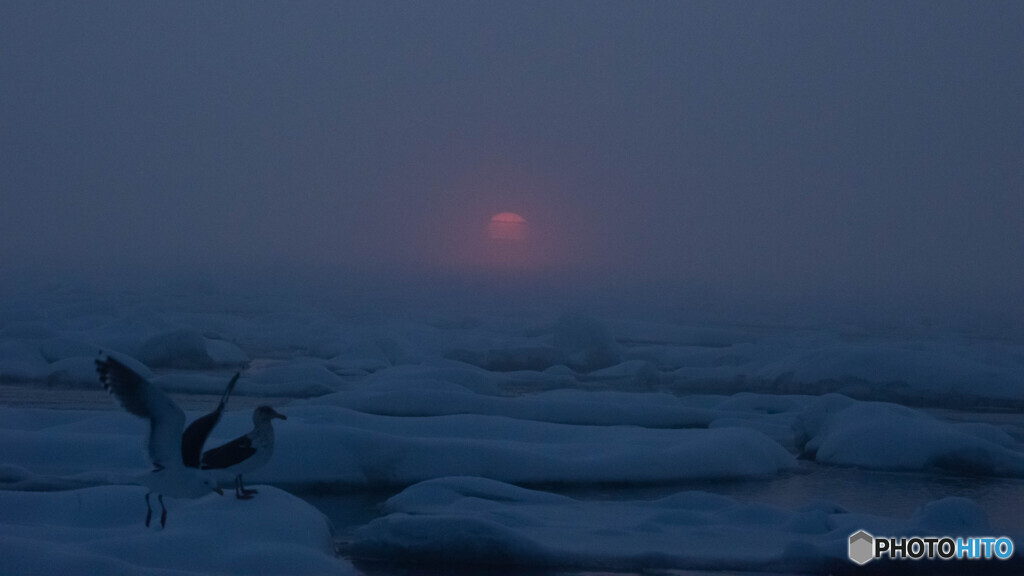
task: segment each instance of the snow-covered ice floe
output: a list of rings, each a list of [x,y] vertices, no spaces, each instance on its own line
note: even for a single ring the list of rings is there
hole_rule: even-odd
[[[0,574],[87,576],[100,574],[199,575],[268,574],[348,575],[359,574],[349,563],[335,557],[329,521],[316,509],[292,495],[269,486],[260,486],[260,498],[248,501],[214,495],[196,500],[166,499],[173,515],[165,528],[144,528],[144,487],[106,486],[60,492],[0,491]]]
[[[819,573],[835,570],[848,571],[852,566],[847,557],[847,538],[858,529],[892,536],[922,534],[986,534],[989,526],[984,513],[971,499],[947,498],[926,504],[909,518],[888,518],[849,512],[830,502],[816,501],[794,511],[737,500],[708,492],[688,491],[651,501],[584,501],[480,478],[460,477],[431,480],[408,488],[385,503],[385,514],[356,531],[351,547],[357,556],[394,562],[438,564],[564,567],[622,570],[669,568]]]
[[[426,417],[393,417],[372,415],[328,405],[310,405],[281,408],[289,417],[288,425],[278,427],[278,451],[273,461],[255,475],[262,481],[290,484],[345,483],[380,485],[407,485],[423,480],[452,475],[482,476],[517,483],[656,483],[696,479],[765,477],[796,466],[794,456],[759,431],[744,429],[652,429],[635,426],[589,426],[561,424],[473,414]]]
[[[388,321],[302,310],[286,302],[176,300],[60,294],[0,302],[0,382],[5,390],[48,390],[59,410],[0,405],[0,490],[0,510],[0,573],[347,573],[351,568],[334,560],[324,519],[300,501],[270,487],[249,503],[211,496],[194,501],[171,501],[168,529],[145,531],[143,490],[127,484],[146,467],[140,448],[146,425],[106,402],[94,369],[98,351],[112,351],[167,392],[192,394],[190,419],[199,415],[204,394],[219,395],[234,370],[243,371],[235,395],[260,397],[289,418],[277,428],[277,452],[250,480],[297,490],[375,488],[405,490],[387,504],[386,515],[358,531],[352,548],[360,555],[404,561],[507,562],[525,565],[617,568],[696,567],[821,572],[850,567],[844,556],[844,538],[857,528],[887,533],[967,533],[986,528],[973,502],[951,499],[934,502],[910,518],[890,519],[847,512],[825,502],[787,510],[701,492],[684,492],[654,501],[581,501],[522,487],[575,487],[609,482],[629,495],[647,483],[713,487],[716,479],[784,479],[819,465],[917,472],[954,482],[972,482],[979,476],[1024,477],[1024,429],[1008,411],[1024,405],[1024,352],[1019,336],[1001,340],[958,334],[880,334],[834,327],[809,330],[704,326],[566,316],[545,319],[486,315],[462,321],[425,322],[412,315]],[[214,432],[210,447],[248,431],[252,415],[237,399]],[[987,425],[962,409],[974,407],[1007,412]],[[64,393],[97,396],[94,405],[64,404]],[[921,407],[958,409],[953,419],[940,419]]]
[[[522,484],[664,483],[695,480],[770,477],[796,467],[798,455],[826,464],[878,470],[898,470],[1013,477],[1024,477],[1024,451],[1019,441],[1002,428],[990,424],[945,422],[918,410],[887,403],[861,402],[837,395],[819,397],[746,394],[679,399],[662,394],[629,394],[613,392],[557,391],[512,398],[478,394],[454,384],[413,382],[417,388],[381,383],[315,399],[275,405],[289,420],[277,429],[279,449],[273,460],[252,479],[290,486],[404,486],[442,476],[469,475]],[[139,448],[145,425],[118,412],[0,407],[0,462],[37,475],[3,482],[0,486],[79,486],[100,482],[125,482],[129,475],[145,467]],[[247,432],[251,423],[249,411],[230,410],[212,435],[211,445]]]
[[[1024,477],[1024,454],[1019,443],[1005,431],[995,426],[981,423],[950,423],[941,421],[920,411],[894,404],[878,402],[858,402],[839,395],[826,395],[814,400],[798,419],[800,429],[808,439],[804,449],[806,454],[823,463],[883,470],[923,470],[938,469],[950,472],[1001,476]]]
[[[599,445],[605,442],[645,443],[647,439],[687,438],[683,430],[655,431],[660,428],[745,429],[771,438],[787,450],[822,463],[879,470],[945,471],[960,474],[1024,477],[1024,452],[1020,443],[1004,429],[990,424],[945,422],[920,410],[889,403],[857,401],[835,393],[822,396],[774,395],[744,393],[731,396],[678,397],[660,393],[631,393],[607,391],[558,390],[515,397],[476,394],[456,384],[434,381],[380,381],[309,401],[309,406],[344,406],[367,414],[403,416],[407,418],[378,421],[395,423],[394,434],[421,436],[414,427],[431,422],[426,417],[435,415],[470,437],[478,438],[490,424],[521,429],[574,430],[567,426],[542,427],[539,423],[579,425],[576,429],[582,450],[592,450],[592,443],[582,440],[590,435],[597,441],[595,456],[611,449]],[[374,420],[351,418],[350,425],[362,429]],[[622,482],[637,481],[641,476],[623,473]],[[480,422],[478,432],[471,429],[470,414]],[[698,476],[702,460],[695,459],[693,475]],[[743,459],[743,451],[730,451],[730,455]],[[488,475],[492,478],[515,481],[519,479]],[[528,423],[509,424],[506,420],[524,420]],[[464,470],[457,473],[486,475]],[[506,446],[515,445],[514,434]]]
[[[313,400],[313,404],[341,406],[372,414],[395,416],[435,416],[465,414],[477,414],[553,423],[589,425],[628,425],[652,428],[705,428],[721,414],[717,411],[687,404],[678,397],[663,393],[635,393],[608,391],[554,390],[514,397],[475,393],[461,385],[435,379],[382,379],[370,385],[357,387]]]

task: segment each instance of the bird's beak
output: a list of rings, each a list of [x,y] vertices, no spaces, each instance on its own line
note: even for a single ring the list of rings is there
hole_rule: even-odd
[[[219,486],[214,489],[214,490],[216,493],[222,496],[224,494],[222,489]]]
[[[277,418],[284,420],[287,420],[287,417],[285,415],[278,413],[275,412],[274,417]]]

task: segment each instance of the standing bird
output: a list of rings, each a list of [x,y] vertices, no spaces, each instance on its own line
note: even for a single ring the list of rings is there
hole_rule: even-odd
[[[128,413],[150,420],[150,427],[145,451],[154,468],[138,480],[150,490],[146,495],[147,512],[145,526],[149,527],[152,515],[150,496],[155,493],[162,508],[161,526],[166,526],[167,510],[163,501],[163,495],[180,498],[197,498],[212,492],[224,495],[213,475],[199,469],[200,457],[205,440],[220,418],[229,395],[239,376],[237,372],[229,383],[216,410],[198,419],[184,431],[185,415],[181,408],[156,386],[114,357],[96,359],[97,372],[104,387]]]
[[[254,410],[253,415],[254,429],[247,434],[215,448],[210,449],[202,455],[201,468],[205,470],[214,470],[223,475],[234,475],[236,496],[239,499],[250,499],[259,491],[245,488],[242,474],[254,471],[267,463],[273,455],[275,438],[272,422],[274,418],[286,420],[286,416],[279,413],[269,406],[261,405]]]

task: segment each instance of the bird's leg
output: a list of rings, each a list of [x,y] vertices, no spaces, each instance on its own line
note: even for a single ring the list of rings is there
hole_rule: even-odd
[[[245,491],[244,486],[242,482],[242,474],[237,475],[235,480],[236,494],[236,498],[244,500],[250,499],[253,497]]]
[[[165,527],[167,515],[167,510],[163,502],[162,498],[162,494],[158,494],[158,499],[160,503],[162,508],[161,521],[161,527]]]
[[[145,496],[145,500],[147,505],[147,514],[145,522],[145,526],[149,528],[150,524],[152,513],[152,509],[150,505],[150,501],[149,498],[151,493],[147,493]]]
[[[241,486],[241,490],[244,495],[250,496],[258,493],[258,490],[245,488],[243,479],[241,474],[238,475],[239,482]]]

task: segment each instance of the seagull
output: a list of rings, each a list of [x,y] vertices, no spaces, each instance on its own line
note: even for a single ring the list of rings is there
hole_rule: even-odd
[[[120,361],[109,355],[96,360],[97,372],[104,387],[119,403],[129,413],[149,420],[150,426],[146,448],[147,455],[153,466],[152,470],[140,478],[140,483],[150,489],[146,496],[147,512],[145,526],[149,527],[153,511],[150,502],[150,496],[155,493],[162,509],[161,528],[166,525],[167,511],[162,496],[181,498],[197,498],[212,492],[224,495],[213,475],[199,469],[200,457],[206,438],[220,419],[229,395],[239,377],[237,372],[228,385],[216,410],[196,420],[184,431],[185,415],[181,408],[157,387]]]
[[[247,434],[203,453],[200,467],[205,470],[215,470],[224,475],[235,475],[235,490],[237,499],[250,499],[259,491],[245,488],[242,474],[254,471],[267,463],[273,455],[275,438],[272,422],[274,418],[286,420],[286,416],[279,413],[270,406],[262,405],[253,410],[253,418],[254,429]]]

